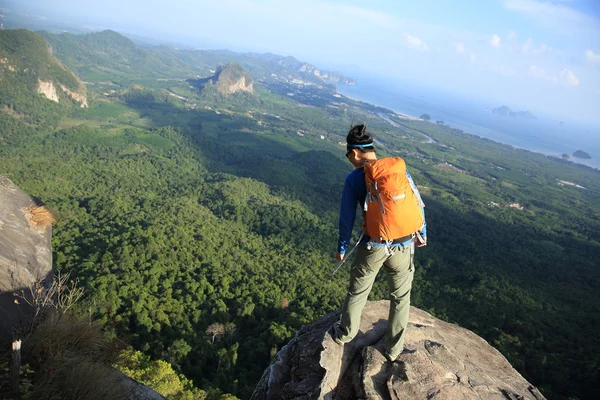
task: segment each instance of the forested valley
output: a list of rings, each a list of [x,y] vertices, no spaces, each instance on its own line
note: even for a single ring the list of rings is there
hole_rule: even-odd
[[[337,214],[344,178],[351,168],[345,159],[344,137],[351,122],[365,122],[378,140],[381,156],[403,156],[426,202],[429,245],[419,251],[411,304],[476,332],[501,351],[519,372],[551,399],[599,398],[600,339],[595,332],[600,324],[600,184],[599,171],[482,139],[444,125],[405,119],[391,111],[336,95],[335,87],[285,69],[267,58],[246,54],[176,50],[165,47],[142,47],[111,31],[84,35],[40,33],[52,46],[54,55],[85,84],[89,109],[64,96],[58,104],[29,89],[37,84],[30,71],[77,86],[63,70],[36,71],[39,60],[22,56],[35,53],[41,37],[28,31],[0,31],[0,54],[4,59],[0,88],[0,173],[49,205],[58,219],[53,232],[54,268],[80,280],[86,292],[79,311],[92,314],[110,337],[118,338],[154,360],[163,360],[215,398],[225,393],[248,399],[263,370],[300,327],[342,306],[349,274],[348,265],[332,276],[337,236]],[[207,76],[219,65],[235,60],[255,77],[254,91],[223,96],[211,87],[197,88],[193,80]],[[387,298],[387,285],[382,275],[371,295],[372,300]],[[292,77],[306,83],[293,84]]]

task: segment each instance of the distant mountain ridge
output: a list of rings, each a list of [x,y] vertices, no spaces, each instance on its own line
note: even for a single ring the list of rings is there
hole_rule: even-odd
[[[344,76],[342,73],[333,71],[334,72],[321,70],[311,64],[302,62],[291,56],[282,58],[279,62],[279,64],[285,67],[296,71],[314,75],[321,79],[325,82],[334,84],[341,83],[345,85],[352,86],[355,84],[355,80]]]
[[[68,32],[56,34],[45,31],[39,32],[51,45],[57,57],[84,80],[91,80],[114,79],[114,75],[126,77],[133,70],[139,75],[150,78],[181,72],[190,68],[184,61],[171,57],[166,59],[145,48],[138,45],[128,38],[116,32],[108,30],[86,34],[73,34]]]
[[[322,70],[311,64],[302,62],[294,58],[268,53],[238,53],[227,50],[200,50],[180,49],[166,45],[152,46],[140,46],[130,39],[114,31],[107,30],[80,35],[69,33],[56,34],[48,32],[40,32],[52,46],[58,58],[85,80],[114,79],[115,73],[126,79],[133,69],[137,74],[150,78],[169,78],[186,76],[200,78],[212,75],[219,66],[235,61],[243,68],[251,73],[255,79],[272,80],[272,74],[304,80],[321,85],[330,85],[341,84],[352,85],[356,82],[340,73]]]

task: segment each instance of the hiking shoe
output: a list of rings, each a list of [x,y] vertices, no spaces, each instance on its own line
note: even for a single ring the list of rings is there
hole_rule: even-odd
[[[393,363],[396,359],[397,357],[398,356],[394,357],[387,351],[386,351],[382,354],[385,356],[386,360]]]
[[[391,362],[395,362],[400,355],[414,354],[417,350],[415,348],[404,346],[404,347],[400,354],[394,357],[387,351],[384,352],[384,355],[387,360]]]
[[[339,338],[343,335],[342,334],[340,327],[340,321],[336,321],[333,325],[331,329],[332,331],[331,335],[333,339],[338,345],[343,346],[344,344],[349,342],[350,340],[343,341],[343,340]]]

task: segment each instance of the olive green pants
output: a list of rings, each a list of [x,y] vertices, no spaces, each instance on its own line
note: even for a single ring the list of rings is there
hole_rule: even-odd
[[[365,305],[377,274],[383,265],[386,273],[390,292],[389,296],[390,302],[386,343],[386,349],[390,357],[394,359],[402,352],[403,348],[410,307],[410,294],[414,273],[414,243],[406,247],[393,247],[394,254],[389,255],[384,246],[375,246],[370,249],[365,245],[360,245],[357,249],[357,255],[351,270],[351,277],[347,296],[343,306],[341,316],[339,341],[346,343],[353,339],[359,331],[362,311]]]

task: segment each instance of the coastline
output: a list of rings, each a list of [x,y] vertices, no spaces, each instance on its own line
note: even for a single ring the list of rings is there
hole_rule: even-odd
[[[596,166],[587,164],[582,161],[580,163],[576,158],[564,159],[562,158],[562,154],[540,151],[500,141],[496,139],[483,136],[465,130],[465,128],[456,123],[446,120],[445,125],[453,129],[456,129],[465,134],[481,140],[486,140],[512,148],[516,150],[521,150],[544,156],[544,157],[553,161],[563,162],[577,167],[581,167],[591,169],[597,172],[600,172],[600,166]],[[435,122],[427,121],[409,114],[395,110],[386,106],[362,99],[355,96],[351,96],[347,94],[341,93],[336,89],[336,93],[341,96],[351,100],[361,102],[372,106],[381,108],[397,116],[402,119],[413,121],[420,121],[433,123]],[[378,115],[378,117],[393,125],[393,123]]]
[[[423,121],[422,119],[406,113],[397,111],[391,109],[386,106],[375,104],[363,99],[353,97],[349,95],[338,92],[336,87],[336,94],[342,96],[351,100],[364,103],[373,106],[377,107],[382,108],[390,112],[403,119],[418,121]]]

